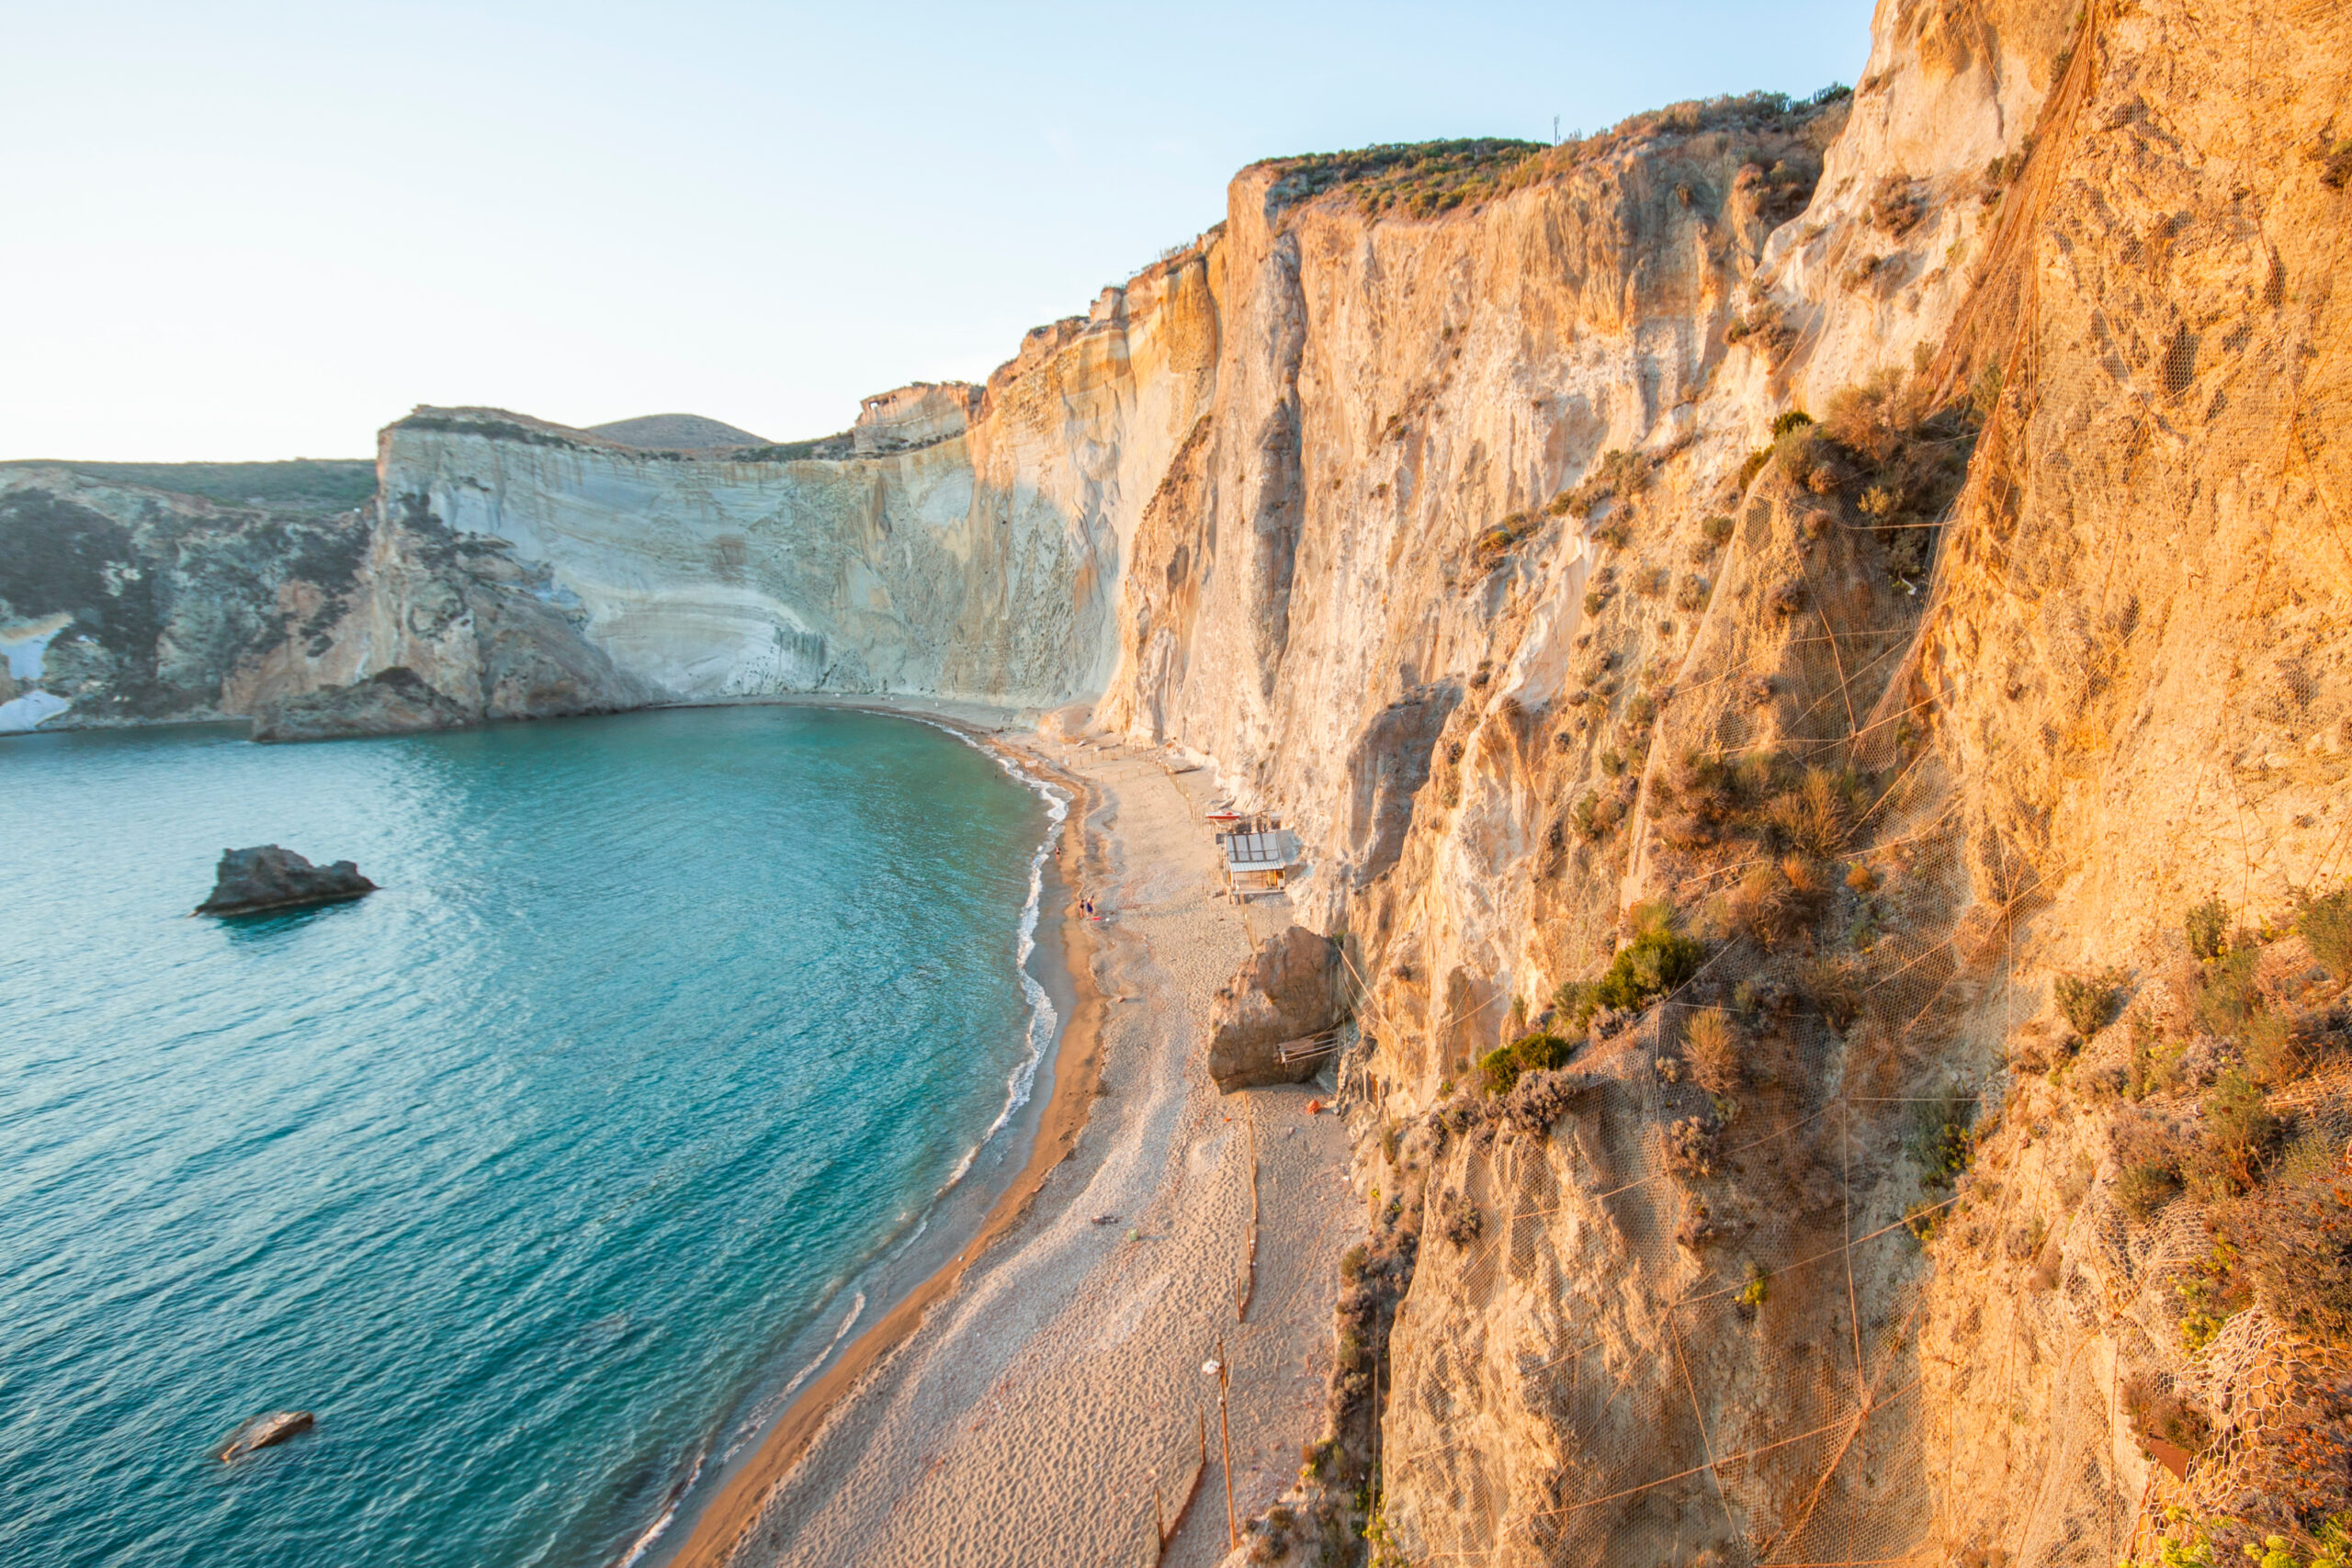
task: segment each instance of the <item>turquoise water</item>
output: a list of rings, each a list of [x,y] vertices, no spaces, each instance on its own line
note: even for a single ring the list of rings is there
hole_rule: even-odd
[[[1051,1012],[1020,968],[1047,805],[986,755],[928,725],[851,712],[757,707],[662,713],[390,739],[265,749],[221,729],[30,737],[0,743],[0,1562],[37,1564],[616,1564],[644,1548],[684,1483],[745,1443],[912,1236],[1018,1093]],[[187,918],[222,847],[272,841],[320,859],[352,858],[385,889],[356,904],[235,922]],[[317,1431],[228,1468],[209,1453],[246,1416],[286,1406],[317,1411]],[[998,1131],[959,1196],[1012,1162],[1012,1133]]]

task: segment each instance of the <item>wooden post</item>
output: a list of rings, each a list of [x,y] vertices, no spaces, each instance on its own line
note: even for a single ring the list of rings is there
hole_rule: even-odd
[[[1224,1343],[1221,1337],[1218,1347],[1218,1371],[1221,1449],[1226,1506],[1228,1522],[1228,1549],[1238,1547],[1238,1528],[1233,1500],[1230,1468],[1229,1425],[1227,1412],[1228,1369]]]
[[[1154,1479],[1155,1530],[1155,1564],[1163,1554],[1166,1542],[1166,1533],[1161,1495],[1155,1472]]]

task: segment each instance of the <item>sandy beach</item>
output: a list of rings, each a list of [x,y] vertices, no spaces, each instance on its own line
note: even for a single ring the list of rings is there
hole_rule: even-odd
[[[1205,1075],[1206,1026],[1215,996],[1259,938],[1289,923],[1285,899],[1235,906],[1218,893],[1214,846],[1200,816],[1211,774],[1173,774],[1154,753],[990,736],[1082,795],[1065,828],[1066,947],[1077,998],[1031,1160],[969,1247],[858,1339],[801,1397],[702,1513],[673,1562],[695,1568],[811,1564],[1215,1563],[1228,1549],[1216,1382],[1203,1365],[1226,1349],[1234,1510],[1244,1518],[1287,1485],[1320,1421],[1338,1257],[1359,1225],[1344,1179],[1344,1133],[1334,1116],[1306,1114],[1312,1086],[1218,1096]],[[988,732],[983,715],[917,709]],[[1155,1552],[1155,1511],[1170,1528],[1164,1558]],[[1091,893],[1103,919],[1086,921],[1075,900]]]

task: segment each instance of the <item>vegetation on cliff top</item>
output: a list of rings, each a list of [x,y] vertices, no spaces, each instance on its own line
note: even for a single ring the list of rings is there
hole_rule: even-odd
[[[1573,136],[1555,145],[1506,138],[1469,138],[1376,145],[1349,151],[1271,159],[1266,164],[1281,172],[1267,198],[1278,210],[1337,190],[1367,216],[1391,212],[1423,219],[1499,196],[1656,136],[1720,130],[1794,131],[1825,108],[1849,98],[1851,88],[1835,85],[1804,98],[1762,92],[1685,102],[1637,115],[1590,137]]]
[[[372,498],[377,481],[374,459],[298,459],[243,463],[162,463],[19,460],[0,463],[0,468],[53,468],[97,481],[138,486],[232,504],[312,514],[334,513],[363,505]]]

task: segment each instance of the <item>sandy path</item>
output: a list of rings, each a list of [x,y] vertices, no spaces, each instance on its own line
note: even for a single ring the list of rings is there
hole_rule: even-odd
[[[1244,1515],[1273,1500],[1318,1423],[1337,1260],[1355,1219],[1341,1180],[1343,1136],[1335,1118],[1305,1116],[1306,1088],[1217,1097],[1203,1066],[1213,994],[1246,956],[1251,933],[1279,929],[1289,913],[1280,900],[1238,908],[1216,896],[1214,847],[1195,815],[1203,775],[1174,779],[1148,756],[1051,747],[1095,787],[1085,880],[1110,918],[1098,931],[1093,976],[1105,998],[1103,1091],[1073,1155],[1052,1172],[1028,1213],[828,1416],[802,1459],[779,1484],[733,1561],[737,1565],[1150,1563],[1155,1472],[1171,1514],[1197,1471],[1204,1416],[1210,1460],[1168,1562],[1210,1563],[1226,1554],[1215,1381],[1200,1370],[1224,1339],[1234,1369],[1230,1409],[1236,1508]],[[1235,1319],[1251,1212],[1251,1145],[1258,1158],[1259,1269],[1246,1324]]]

